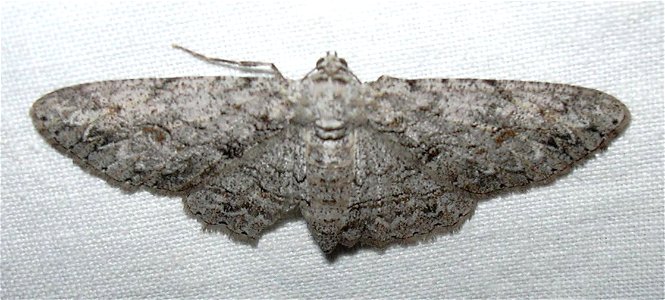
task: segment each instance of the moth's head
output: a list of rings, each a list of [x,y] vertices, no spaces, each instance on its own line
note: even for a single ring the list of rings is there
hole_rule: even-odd
[[[337,52],[332,52],[334,53],[327,52],[325,57],[320,58],[316,63],[316,71],[324,72],[330,75],[340,71],[348,71],[348,65],[345,59],[338,57]]]
[[[325,57],[320,58],[316,63],[315,69],[310,72],[304,79],[309,78],[315,81],[322,81],[330,79],[341,82],[346,83],[355,81],[359,81],[355,75],[351,72],[345,59],[337,56],[337,52],[327,52]]]

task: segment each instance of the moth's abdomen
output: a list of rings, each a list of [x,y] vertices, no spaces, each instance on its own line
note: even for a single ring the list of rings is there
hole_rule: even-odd
[[[345,217],[351,197],[355,197],[354,174],[355,167],[354,163],[355,143],[354,134],[342,126],[322,127],[319,121],[313,130],[307,130],[303,132],[306,143],[306,178],[308,189],[307,202],[303,203],[301,211],[321,248],[326,252],[332,251],[340,240],[340,232],[347,222]]]
[[[347,129],[348,129],[343,122],[335,119],[323,119],[315,121],[315,134],[319,139],[323,141],[338,140],[346,137]]]

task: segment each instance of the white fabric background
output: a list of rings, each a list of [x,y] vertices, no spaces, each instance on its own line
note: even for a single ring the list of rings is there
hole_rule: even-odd
[[[664,297],[664,204],[663,5],[659,3],[517,3],[429,4],[372,2],[365,4],[351,2],[247,3],[131,2],[107,4],[88,2],[5,4],[2,10],[2,298],[83,297],[231,297],[235,298],[440,297]],[[404,77],[459,77],[534,80],[574,84],[606,91],[623,101],[632,111],[632,124],[608,149],[553,184],[483,202],[458,233],[411,246],[394,246],[382,251],[363,248],[329,261],[316,247],[302,219],[289,221],[264,235],[255,246],[233,241],[223,234],[203,232],[199,223],[184,213],[181,200],[142,192],[127,194],[82,170],[43,141],[35,131],[27,112],[35,99],[57,88],[96,80],[195,75],[235,75],[239,72],[206,64],[169,47],[175,42],[205,54],[222,58],[273,61],[287,77],[301,78],[327,50],[337,50],[361,79],[368,82],[383,74]]]

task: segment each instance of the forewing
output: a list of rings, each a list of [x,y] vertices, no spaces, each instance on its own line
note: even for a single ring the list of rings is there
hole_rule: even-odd
[[[285,94],[285,81],[272,78],[216,77],[185,77],[165,79],[140,79],[96,82],[64,88],[46,95],[34,103],[31,112],[34,124],[44,138],[76,159],[116,181],[133,186],[145,186],[159,190],[180,191],[196,185],[206,178],[211,167],[228,164],[241,157],[245,151],[280,132],[286,125],[286,116],[289,112]]]
[[[442,181],[452,182],[454,186],[473,193],[485,194],[506,188],[523,186],[555,177],[611,140],[629,121],[629,112],[621,102],[609,95],[595,90],[568,85],[530,82],[465,79],[428,79],[408,80],[381,76],[377,81],[369,83],[375,101],[369,117],[376,129],[386,133],[392,140],[413,152],[424,169],[434,173]]]

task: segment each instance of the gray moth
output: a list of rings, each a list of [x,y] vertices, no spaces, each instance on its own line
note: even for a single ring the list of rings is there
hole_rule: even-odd
[[[177,47],[211,63],[224,63],[242,67],[271,66],[271,76],[150,78],[94,82],[63,88],[39,98],[30,109],[34,125],[45,140],[95,174],[124,187],[182,195],[186,208],[204,224],[223,226],[233,233],[255,239],[292,210],[299,210],[321,250],[328,254],[341,245],[351,247],[360,244],[381,247],[396,241],[410,241],[430,233],[455,229],[470,217],[479,200],[490,198],[498,193],[550,182],[612,140],[629,122],[629,111],[620,101],[605,93],[587,88],[561,84],[503,80],[459,79],[403,79],[385,76],[364,84],[351,72],[345,60],[332,53],[318,60],[314,69],[300,80],[285,79],[271,63],[239,62],[211,58]]]

